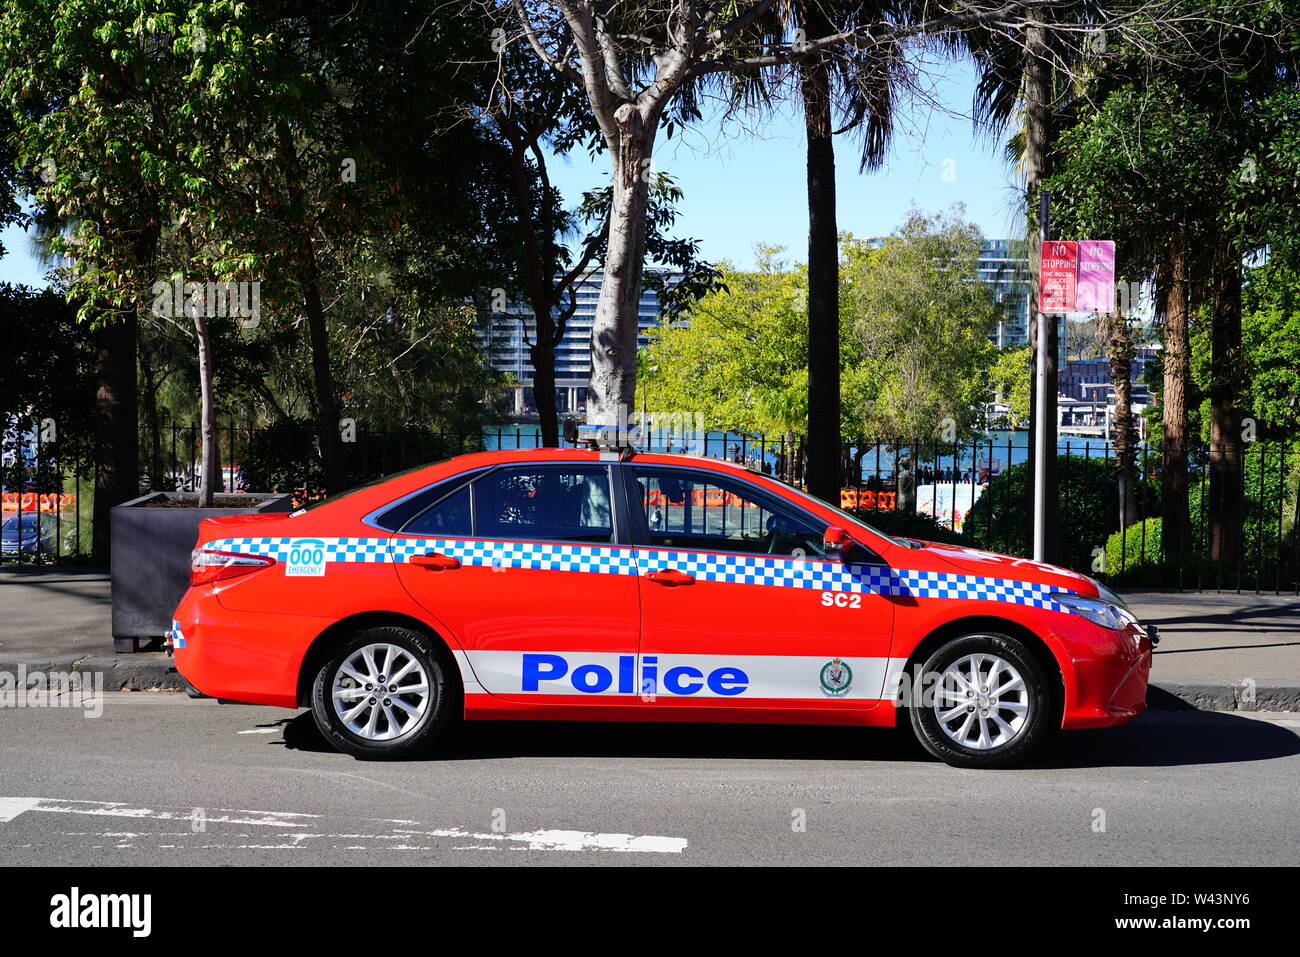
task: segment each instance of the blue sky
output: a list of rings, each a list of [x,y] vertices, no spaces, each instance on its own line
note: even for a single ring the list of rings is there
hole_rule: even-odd
[[[902,224],[911,205],[932,213],[965,202],[967,217],[991,237],[1013,236],[1018,232],[1013,168],[1002,157],[1002,146],[974,136],[969,116],[974,75],[965,64],[948,64],[936,72],[929,96],[944,108],[915,101],[903,111],[887,164],[876,173],[858,174],[857,144],[848,134],[836,138],[838,228],[859,236],[887,234]],[[801,112],[788,108],[783,115],[751,123],[751,133],[706,122],[666,140],[661,136],[655,149],[655,168],[672,176],[684,192],[674,234],[699,239],[702,256],[715,262],[724,258],[743,268],[752,266],[755,242],[786,247],[789,261],[806,259],[807,227],[805,153]],[[583,192],[607,181],[608,164],[594,163],[583,153],[551,161],[551,178],[573,205]]]
[[[883,170],[868,174],[857,173],[857,144],[848,136],[836,137],[838,228],[861,236],[887,234],[900,225],[912,205],[933,213],[962,201],[968,217],[990,237],[1016,234],[1014,172],[1002,157],[1001,144],[975,138],[968,116],[974,77],[967,64],[926,65],[933,82],[926,96],[937,105],[915,100],[902,109],[891,154]],[[804,147],[801,115],[792,107],[780,115],[748,122],[749,129],[719,125],[715,116],[656,145],[655,167],[673,177],[684,192],[674,235],[699,239],[701,254],[710,262],[725,259],[742,268],[752,267],[754,243],[786,246],[789,261],[805,259],[807,227]],[[586,191],[607,182],[608,164],[581,153],[551,160],[551,177],[572,207]],[[0,261],[0,281],[44,284],[23,232],[10,227],[0,237],[8,253]]]

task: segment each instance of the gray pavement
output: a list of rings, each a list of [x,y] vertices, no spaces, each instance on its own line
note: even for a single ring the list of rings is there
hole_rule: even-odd
[[[1300,768],[1300,716],[1150,712],[1122,728],[1064,734],[1033,768],[986,773],[953,769],[928,759],[899,733],[881,729],[485,723],[467,727],[429,759],[392,763],[361,762],[326,749],[307,713],[210,702],[148,692],[107,695],[100,718],[69,708],[0,711],[0,865],[450,864],[771,864],[1294,865],[1300,862],[1294,788]]]
[[[1162,639],[1154,658],[1151,706],[1161,708],[1300,711],[1300,597],[1228,593],[1132,592],[1124,596],[1141,620],[1160,626]],[[55,568],[0,566],[0,670],[14,670],[20,663],[30,670],[75,670],[105,673],[105,687],[111,690],[183,687],[167,656],[161,653],[113,654],[110,631],[110,583],[106,569],[59,567]]]

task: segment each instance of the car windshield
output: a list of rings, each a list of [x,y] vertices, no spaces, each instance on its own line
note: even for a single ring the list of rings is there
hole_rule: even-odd
[[[841,508],[820,499],[791,484],[771,476],[763,476],[781,485],[805,501],[830,509],[840,515],[850,524],[859,528],[865,529],[873,534],[893,543],[909,548],[914,547],[914,543],[910,540],[889,535]]]

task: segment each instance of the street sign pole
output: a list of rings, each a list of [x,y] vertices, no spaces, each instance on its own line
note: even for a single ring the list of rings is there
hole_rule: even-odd
[[[1035,561],[1044,561],[1046,556],[1047,468],[1048,450],[1047,446],[1049,401],[1048,353],[1053,337],[1048,337],[1046,325],[1049,317],[1042,311],[1041,278],[1043,268],[1042,245],[1049,240],[1049,190],[1040,190],[1039,228],[1040,236],[1039,278],[1040,289],[1038,297],[1037,340],[1034,347],[1035,369],[1035,414],[1033,422],[1034,431],[1033,518],[1033,557]]]

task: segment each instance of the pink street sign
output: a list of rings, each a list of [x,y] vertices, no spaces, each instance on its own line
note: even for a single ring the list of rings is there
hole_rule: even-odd
[[[1077,273],[1079,258],[1079,243],[1074,241],[1049,241],[1041,244],[1040,269],[1039,312],[1046,314],[1066,313],[1075,311]]]
[[[1115,245],[1113,241],[1079,241],[1078,252],[1077,292],[1074,311],[1106,313],[1113,312],[1115,307]]]

